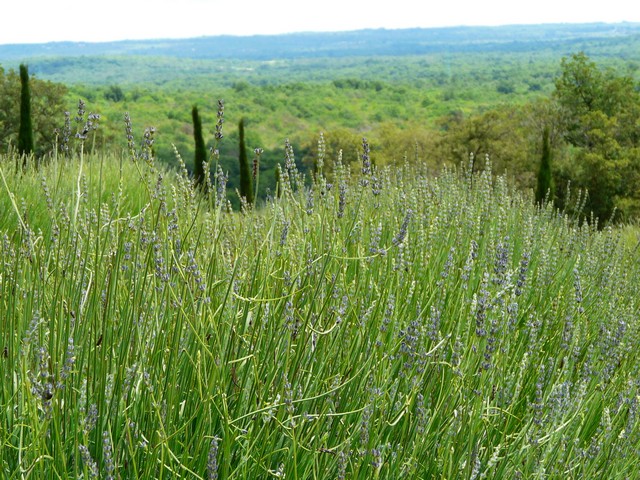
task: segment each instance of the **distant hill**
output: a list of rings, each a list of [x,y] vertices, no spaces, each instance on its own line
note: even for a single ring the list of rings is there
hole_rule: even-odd
[[[640,23],[592,24],[566,24],[520,25],[492,27],[461,27],[389,30],[379,29],[326,33],[297,33],[278,35],[234,36],[217,36],[183,39],[136,40],[98,43],[72,42],[62,42],[39,44],[0,45],[0,63],[12,63],[34,58],[84,56],[119,56],[123,55],[207,59],[261,60],[324,57],[372,56],[383,55],[409,55],[448,52],[499,51],[530,51],[545,46],[564,45],[587,40],[619,41],[631,36],[640,37]]]

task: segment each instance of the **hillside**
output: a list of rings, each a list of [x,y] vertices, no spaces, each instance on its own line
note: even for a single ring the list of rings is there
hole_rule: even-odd
[[[0,45],[0,64],[15,67],[20,62],[28,62],[37,76],[69,84],[148,83],[159,85],[178,79],[190,79],[215,75],[227,80],[242,78],[264,83],[289,79],[305,81],[334,79],[345,75],[353,63],[361,65],[371,60],[405,57],[422,57],[433,63],[445,63],[472,56],[507,58],[515,54],[521,57],[539,59],[558,58],[582,50],[595,57],[615,57],[619,59],[638,60],[637,47],[640,42],[640,24],[621,23],[617,24],[561,24],[525,26],[436,28],[432,29],[375,30],[329,33],[298,33],[282,35],[242,36],[217,36],[178,40],[174,39],[93,43],[64,42],[41,44]],[[388,77],[376,69],[368,69],[367,76],[375,75],[379,81]],[[180,59],[179,69],[170,59]]]
[[[613,24],[582,24],[519,25],[495,27],[450,27],[446,28],[390,30],[378,29],[328,33],[297,33],[278,35],[234,36],[216,36],[187,39],[166,39],[96,43],[64,42],[22,45],[0,45],[0,60],[22,60],[35,57],[124,55],[145,56],[167,56],[180,58],[264,60],[309,57],[328,57],[398,55],[416,55],[451,52],[494,51],[531,51],[543,48],[568,48],[572,50],[583,41],[598,39],[603,42],[614,43],[627,37],[640,35],[640,24],[629,23]]]

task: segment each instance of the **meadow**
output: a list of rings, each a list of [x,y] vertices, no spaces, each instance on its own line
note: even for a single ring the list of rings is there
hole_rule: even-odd
[[[362,141],[358,166],[325,156],[324,138],[319,137],[317,169],[303,178],[289,143],[283,155],[279,187],[254,206],[243,202],[241,210],[229,208],[225,173],[213,162],[208,196],[198,191],[179,156],[176,170],[155,162],[149,142],[137,151],[87,154],[88,144],[69,157],[58,156],[23,170],[16,154],[0,154],[0,353],[0,477],[9,478],[394,479],[398,478],[535,479],[637,478],[640,467],[639,366],[640,261],[637,241],[626,241],[614,227],[598,228],[578,214],[585,199],[575,191],[568,211],[536,205],[530,192],[517,191],[488,164],[478,173],[463,165],[438,171],[421,164],[375,167],[368,142]]]

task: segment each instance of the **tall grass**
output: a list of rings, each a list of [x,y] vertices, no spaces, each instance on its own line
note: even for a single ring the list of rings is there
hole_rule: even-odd
[[[362,172],[353,173],[340,164],[329,180],[320,173],[305,187],[289,146],[281,176],[281,190],[260,207],[231,212],[214,186],[210,200],[197,195],[186,171],[174,172],[111,155],[56,162],[26,173],[14,171],[15,157],[1,157],[3,183],[0,195],[0,470],[2,478],[297,478],[301,479],[430,478],[635,478],[640,456],[638,331],[640,270],[637,255],[624,249],[614,229],[595,230],[511,190],[504,179],[447,170],[434,177],[414,166],[382,171],[372,168],[365,143]]]

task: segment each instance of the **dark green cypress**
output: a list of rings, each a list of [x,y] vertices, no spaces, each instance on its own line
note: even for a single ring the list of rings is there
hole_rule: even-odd
[[[23,167],[26,166],[27,156],[33,152],[34,148],[34,143],[32,122],[31,113],[31,101],[28,68],[25,64],[21,64],[19,68],[20,73],[21,85],[20,119],[18,139],[18,151],[21,155],[25,155],[23,162]]]
[[[207,189],[207,185],[204,166],[207,160],[207,154],[202,129],[202,125],[197,106],[194,105],[192,109],[192,114],[194,130],[195,151],[194,166],[194,178],[196,187],[205,193]]]
[[[541,161],[537,179],[536,202],[542,204],[549,193],[549,201],[553,202],[554,192],[553,180],[552,176],[551,165],[550,131],[548,126],[544,128],[543,135],[543,140]]]
[[[276,190],[276,195],[279,199],[280,198],[282,193],[282,187],[280,182],[281,180],[281,172],[279,164],[278,166],[277,164],[274,174]]]
[[[240,195],[246,198],[247,203],[252,203],[254,199],[253,194],[253,190],[251,170],[248,159],[244,137],[244,119],[241,119],[239,123],[239,162],[240,184]]]

